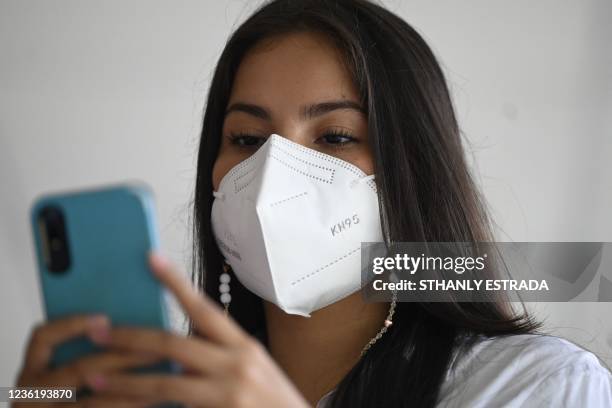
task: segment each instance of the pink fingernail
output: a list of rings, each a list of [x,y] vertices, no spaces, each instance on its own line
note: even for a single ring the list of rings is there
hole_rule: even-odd
[[[108,343],[110,339],[110,329],[101,328],[100,329],[92,330],[89,332],[89,336],[92,341],[97,344],[103,345]]]
[[[110,338],[110,323],[109,319],[105,316],[93,316],[89,318],[88,324],[89,326],[88,330],[88,334],[91,340],[98,344],[103,344],[107,343]]]
[[[156,272],[164,269],[168,267],[169,263],[168,259],[165,256],[158,252],[151,252],[150,257],[150,261],[151,265],[154,269]]]
[[[105,389],[108,385],[107,380],[103,375],[99,374],[94,374],[92,375],[88,375],[85,380],[86,382],[93,390],[97,391]]]

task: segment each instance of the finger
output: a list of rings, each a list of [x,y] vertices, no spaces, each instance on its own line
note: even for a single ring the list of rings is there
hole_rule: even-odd
[[[45,386],[69,386],[77,388],[85,385],[85,377],[89,374],[100,372],[110,372],[123,370],[150,365],[161,360],[159,356],[143,354],[139,354],[120,352],[107,352],[81,358],[75,362],[59,368],[44,378]]]
[[[157,402],[168,401],[181,402],[185,404],[195,404],[199,406],[223,406],[224,396],[224,388],[210,381],[204,381],[195,377],[151,375],[130,375],[116,374],[107,376],[103,375],[96,375],[89,378],[88,383],[93,390],[101,395],[109,396],[118,395],[129,398],[148,398]]]
[[[232,345],[239,345],[245,340],[246,335],[238,325],[232,320],[227,318],[218,306],[208,299],[205,294],[200,294],[182,277],[176,272],[164,257],[153,252],[150,257],[150,263],[154,273],[157,277],[175,296],[185,311],[193,321],[198,332],[221,344]]]
[[[178,336],[167,331],[141,328],[115,327],[110,332],[108,337],[103,345],[107,347],[112,347],[126,351],[152,354],[175,361],[188,368],[204,374],[211,374],[221,370],[230,362],[230,356],[216,345],[203,339]]]
[[[102,315],[94,315],[90,316],[75,316],[51,322],[43,325],[34,330],[28,346],[24,367],[24,371],[33,372],[38,372],[47,368],[51,356],[54,348],[61,343],[71,338],[85,334],[95,335],[106,330],[110,327],[110,323],[107,317]]]

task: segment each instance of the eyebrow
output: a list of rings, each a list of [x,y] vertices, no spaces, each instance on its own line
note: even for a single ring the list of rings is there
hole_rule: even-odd
[[[300,109],[300,119],[312,119],[336,110],[354,110],[359,112],[365,114],[366,110],[358,103],[348,100],[332,100],[334,101],[329,101],[312,104],[304,106]],[[225,113],[225,117],[232,112],[242,112],[267,121],[271,120],[271,114],[266,108],[253,104],[241,102],[236,102],[229,106]]]

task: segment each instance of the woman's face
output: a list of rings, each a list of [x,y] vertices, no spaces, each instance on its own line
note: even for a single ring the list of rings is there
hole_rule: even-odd
[[[373,173],[372,155],[367,140],[367,119],[350,75],[343,65],[340,54],[322,35],[310,33],[299,33],[268,40],[257,45],[244,57],[237,72],[226,111],[219,154],[213,168],[213,186],[216,191],[224,175],[233,167],[253,154],[271,133],[276,133],[304,146],[335,156],[358,167],[367,174]]]

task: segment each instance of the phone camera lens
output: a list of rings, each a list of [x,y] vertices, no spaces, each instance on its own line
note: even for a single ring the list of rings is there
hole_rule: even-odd
[[[70,255],[68,246],[66,226],[64,217],[60,208],[55,206],[46,206],[40,212],[39,217],[40,235],[42,243],[42,248],[45,261],[47,267],[50,272],[59,274],[67,271],[70,265]]]

